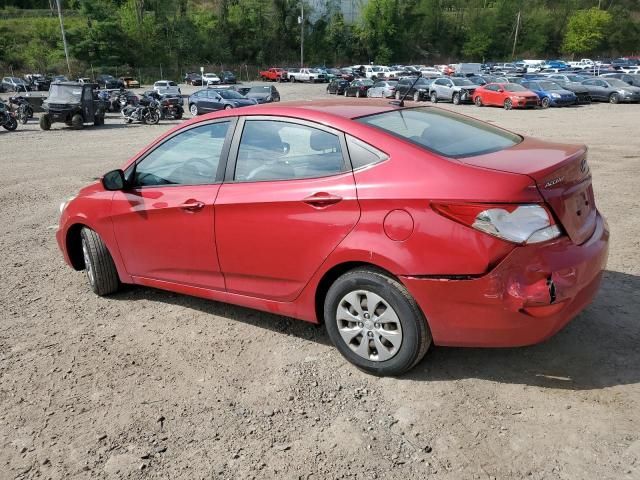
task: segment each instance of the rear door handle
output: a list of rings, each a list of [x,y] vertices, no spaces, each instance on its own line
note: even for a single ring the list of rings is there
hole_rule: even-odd
[[[305,198],[303,201],[308,204],[316,208],[324,208],[337,203],[341,201],[342,197],[324,192],[319,192]]]
[[[181,209],[192,212],[198,211],[202,209],[205,205],[204,203],[199,201],[194,200],[190,200],[180,205]]]

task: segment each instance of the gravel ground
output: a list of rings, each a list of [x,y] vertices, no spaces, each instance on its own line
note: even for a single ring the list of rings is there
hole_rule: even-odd
[[[59,203],[95,177],[115,167],[177,122],[163,122],[156,126],[125,125],[113,115],[103,127],[72,131],[57,124],[51,132],[41,132],[35,120],[11,133],[0,131],[0,276],[0,478],[185,478],[251,478],[634,479],[640,478],[640,302],[639,209],[640,147],[637,105],[596,104],[583,107],[528,111],[441,105],[525,134],[552,140],[584,142],[590,147],[590,162],[599,207],[608,220],[612,234],[609,265],[602,288],[595,302],[558,335],[540,346],[514,349],[472,349],[434,348],[414,370],[402,378],[375,378],[355,370],[332,348],[322,327],[250,310],[146,288],[131,288],[106,299],[91,294],[83,274],[65,266],[54,239]],[[283,100],[325,97],[324,85],[278,84]]]

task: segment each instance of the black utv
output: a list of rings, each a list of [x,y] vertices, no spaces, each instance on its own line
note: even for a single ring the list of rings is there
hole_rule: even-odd
[[[103,102],[94,97],[94,84],[82,84],[75,82],[61,82],[51,84],[47,100],[42,105],[44,112],[40,117],[40,127],[44,130],[50,130],[52,123],[61,122],[75,129],[81,129],[87,122],[97,126],[104,124],[105,106]]]

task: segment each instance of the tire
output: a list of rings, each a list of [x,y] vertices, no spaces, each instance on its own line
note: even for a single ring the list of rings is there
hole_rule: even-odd
[[[177,120],[183,119],[182,118],[183,113],[182,115],[182,113],[178,113],[173,117]]]
[[[356,96],[356,98],[360,98],[361,96],[359,88],[358,90],[356,90],[355,98]]]
[[[83,126],[83,119],[81,114],[77,113],[73,115],[71,121],[73,130],[74,129],[81,129]]]
[[[400,100],[401,99],[401,95],[399,91],[396,91],[395,94],[395,98],[396,100]]]
[[[291,76],[290,79],[291,83],[295,83],[296,81],[295,77],[293,76]]]
[[[3,125],[3,129],[4,128],[9,131],[14,131],[18,127],[18,123],[15,117],[11,116],[10,116],[7,124]]]
[[[100,126],[104,125],[104,116],[102,116],[98,115],[94,117],[94,126]]]
[[[344,96],[347,97],[348,97],[348,93],[346,89],[344,91]]]
[[[158,112],[154,110],[155,111],[150,111],[143,117],[144,123],[151,125],[157,125],[160,120],[160,116]]]
[[[434,90],[430,95],[430,101],[433,103],[437,103],[438,101],[437,94]]]
[[[230,105],[225,105],[224,110],[230,110],[228,109],[234,108]]]
[[[420,93],[416,91],[413,95],[413,101],[415,102],[419,102],[420,100]]]
[[[340,353],[350,362],[365,372],[381,376],[394,376],[403,374],[414,366],[423,358],[432,342],[432,338],[426,320],[414,299],[400,282],[379,270],[364,268],[359,268],[348,272],[336,280],[327,293],[324,304],[324,319],[329,336]],[[376,322],[375,311],[383,307],[390,308],[389,322]],[[375,300],[377,308],[369,314],[367,306],[359,302],[367,298]],[[340,321],[338,314],[341,308],[345,313],[344,318],[353,319],[353,313],[363,321]],[[343,338],[343,334],[350,335],[350,344]],[[384,324],[395,327],[390,329],[380,328]],[[381,339],[386,339],[387,345],[380,343]],[[395,336],[397,345],[390,342]],[[358,311],[353,307],[358,304]],[[356,351],[360,347],[360,354]]]
[[[481,100],[480,96],[476,96],[474,102],[477,107],[483,107],[482,98]]]
[[[514,107],[513,106],[512,100],[507,98],[504,102],[504,106],[503,104],[505,110],[510,110]]]
[[[120,288],[120,283],[116,267],[110,254],[104,243],[96,232],[86,227],[81,230],[81,239],[82,251],[85,264],[85,269],[90,286],[93,292],[100,296],[108,295],[116,292]]]
[[[50,130],[51,126],[51,119],[49,115],[49,114],[44,113],[46,114],[41,115],[39,121],[39,125],[41,129],[46,131]]]
[[[550,99],[547,97],[545,97],[541,99],[541,104],[540,102],[541,108],[545,109],[550,107]]]
[[[458,93],[454,93],[452,97],[452,102],[454,105],[458,105],[461,103],[460,98],[460,94]]]
[[[196,116],[199,114],[199,110],[197,104],[193,104],[189,106],[190,115],[191,114],[192,116]]]
[[[609,103],[614,104],[618,104],[620,100],[620,98],[618,94],[616,93],[611,93],[609,97]]]

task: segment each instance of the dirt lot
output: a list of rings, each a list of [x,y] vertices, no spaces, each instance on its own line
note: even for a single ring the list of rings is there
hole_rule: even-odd
[[[40,131],[35,120],[11,133],[0,131],[0,277],[0,478],[185,478],[245,478],[640,479],[640,206],[638,182],[640,175],[639,105],[600,105],[526,112],[444,105],[530,136],[588,144],[598,204],[613,232],[608,272],[596,302],[549,342],[534,347],[499,350],[436,348],[406,377],[378,379],[353,369],[331,346],[323,328],[255,311],[144,288],[130,288],[108,299],[91,294],[83,273],[66,268],[54,239],[59,203],[97,176],[115,167],[176,122],[162,122],[157,126],[126,126],[114,115],[104,127],[73,131],[57,126],[50,132]],[[324,97],[324,85],[279,85],[283,100]]]

